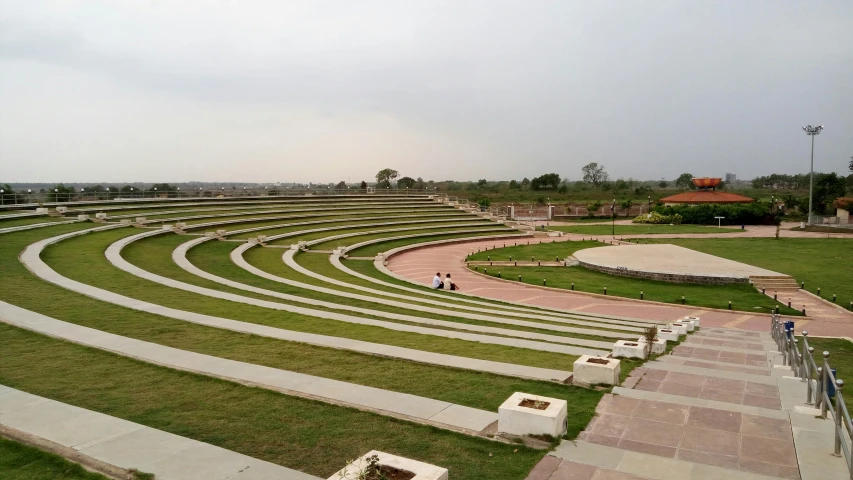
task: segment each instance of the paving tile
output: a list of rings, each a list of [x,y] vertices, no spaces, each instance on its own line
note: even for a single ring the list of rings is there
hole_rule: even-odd
[[[547,480],[592,480],[598,469],[596,466],[564,460],[559,465],[553,473]],[[527,480],[538,480],[528,476]]]
[[[690,411],[687,423],[687,426],[738,433],[740,431],[742,420],[742,414],[723,410],[695,406],[690,408]]]
[[[560,458],[549,455],[545,455],[529,473],[525,480],[548,480],[555,471],[564,461]],[[595,468],[596,467],[589,466],[594,474]],[[588,480],[587,478],[579,477],[579,479]]]
[[[599,470],[594,478],[596,480],[647,480],[651,477],[643,477],[623,472],[611,470]]]
[[[663,381],[667,376],[668,372],[664,370],[652,369],[648,369],[643,376],[644,379],[648,379],[652,380]]]
[[[698,385],[688,385],[679,383],[667,382],[663,382],[657,392],[662,393],[697,398],[702,389],[702,387]]]
[[[680,447],[685,449],[721,455],[737,455],[739,448],[739,435],[735,433],[709,429],[692,427],[685,427],[683,436]]]
[[[739,458],[735,455],[723,455],[697,451],[683,448],[679,448],[677,454],[677,459],[691,462],[717,466],[737,470],[739,469]]]
[[[614,437],[602,435],[594,433],[588,433],[585,439],[586,441],[591,443],[613,447],[617,447],[620,440],[620,437]]]
[[[752,460],[756,461],[767,462],[778,465],[797,466],[796,454],[792,438],[772,438],[743,435],[741,449],[740,457],[745,460]]]
[[[679,425],[648,420],[641,418],[634,417],[626,429],[622,440],[627,440],[671,447],[677,447],[681,439],[683,427]],[[620,441],[620,447],[622,446]]]
[[[799,469],[795,466],[790,466],[774,464],[750,459],[740,459],[740,468],[745,471],[765,475],[776,477],[792,479],[800,479],[800,474]]]
[[[621,437],[631,420],[631,417],[621,415],[605,414],[597,417],[594,427],[590,431],[595,434],[615,437]]]
[[[732,391],[740,393],[744,391],[746,382],[739,380],[726,379],[722,378],[709,377],[705,385],[705,388],[709,388],[717,390],[728,391]]]
[[[642,379],[636,386],[635,389],[640,390],[654,392],[658,391],[662,383],[662,382],[651,380]]]
[[[618,445],[618,448],[631,451],[670,458],[674,458],[676,453],[676,448],[667,446],[658,445],[647,443],[624,439],[621,439]]]
[[[755,436],[777,439],[782,439],[791,437],[792,433],[792,428],[790,422],[786,420],[776,419],[753,415],[745,414],[742,417],[741,433],[744,435]]]
[[[779,398],[777,398],[762,396],[746,394],[744,397],[743,402],[744,405],[753,406],[770,409],[781,410],[781,403]]]
[[[744,394],[739,392],[724,391],[706,388],[700,393],[699,398],[710,400],[720,401],[729,403],[742,404]]]
[[[640,400],[628,397],[618,395],[614,395],[611,400],[606,410],[606,412],[611,414],[631,416],[639,404]]]
[[[689,463],[678,460],[629,451],[625,453],[618,469],[620,471],[658,480],[682,480],[690,478],[694,465]]]
[[[642,400],[638,406],[634,413],[634,417],[647,420],[651,420],[673,424],[682,425],[685,423],[689,409],[689,406],[666,402]]]
[[[779,394],[778,387],[771,385],[766,385],[747,381],[745,391],[748,394],[765,396],[774,397],[778,398]]]
[[[706,380],[706,376],[685,373],[675,372],[669,372],[666,378],[666,382],[673,382],[687,385],[691,385],[700,386],[704,384]]]

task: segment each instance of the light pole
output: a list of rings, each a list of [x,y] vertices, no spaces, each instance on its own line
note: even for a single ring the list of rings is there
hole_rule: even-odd
[[[650,214],[651,212],[651,199],[649,194],[648,199],[648,209],[647,214]]]
[[[811,153],[810,176],[809,205],[807,222],[808,226],[812,224],[813,181],[814,146],[814,137],[819,134],[824,127],[822,125],[814,126],[808,125],[803,127],[802,127],[808,136],[811,136]]]
[[[615,212],[616,200],[615,197],[611,206],[612,229],[612,235],[614,239],[615,237]]]

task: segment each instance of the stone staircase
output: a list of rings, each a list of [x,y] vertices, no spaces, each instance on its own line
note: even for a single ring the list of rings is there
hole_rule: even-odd
[[[814,412],[805,407],[805,384],[792,375],[790,368],[781,366],[781,357],[769,333],[703,327],[666,355],[637,368],[621,387],[615,387],[598,405],[597,414],[576,440],[563,442],[532,470],[527,480],[669,479],[674,480],[754,480],[779,478],[815,480],[850,478],[842,458],[833,457],[833,426],[831,421],[815,418]]]
[[[750,282],[759,290],[764,289],[768,291],[798,290],[800,286],[794,278],[786,275],[780,275],[778,276],[753,276],[749,277]]]

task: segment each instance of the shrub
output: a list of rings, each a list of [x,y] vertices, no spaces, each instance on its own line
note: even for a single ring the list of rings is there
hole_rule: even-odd
[[[655,211],[650,214],[643,214],[636,217],[632,220],[632,223],[649,224],[682,224],[682,218],[681,214],[665,215]]]
[[[748,204],[707,204],[691,206],[684,205],[656,207],[655,212],[665,216],[680,215],[683,223],[690,224],[717,225],[716,216],[725,217],[723,223],[730,224],[774,224],[776,219],[769,211],[770,207],[765,203],[756,202]]]

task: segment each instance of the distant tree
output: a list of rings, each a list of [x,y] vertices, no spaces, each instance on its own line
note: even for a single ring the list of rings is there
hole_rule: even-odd
[[[416,180],[415,188],[420,189],[418,190],[423,190],[426,188],[426,184],[422,178],[420,177],[419,176]]]
[[[828,208],[836,198],[843,197],[846,193],[846,182],[844,178],[838,176],[835,172],[828,174],[820,174],[816,175],[814,194],[813,198],[815,206],[815,212],[826,212]]]
[[[792,194],[787,194],[782,197],[782,201],[787,209],[793,209],[799,205],[799,198]]]
[[[849,163],[849,170],[852,171],[853,171],[853,157],[851,157],[851,159]]]
[[[633,201],[630,199],[624,199],[620,204],[621,207],[624,211],[627,216],[629,210],[633,205]]]
[[[130,193],[136,190],[131,186],[129,185],[125,185],[119,189],[121,193]]]
[[[530,181],[529,179],[525,177],[521,182],[521,186],[526,188],[527,187],[530,185]]]
[[[397,182],[398,188],[414,188],[415,184],[416,184],[416,180],[412,178],[407,176],[408,177],[403,177],[398,180]]]
[[[661,180],[658,184],[659,188],[663,189],[667,188],[668,184],[668,182]]]
[[[509,188],[512,189],[521,189],[521,185],[515,180],[511,180],[509,183]]]
[[[561,194],[567,194],[569,189],[568,186],[566,183],[561,183],[560,186],[557,191]]]
[[[622,179],[618,179],[615,184],[615,190],[618,191],[623,191],[628,189],[629,185],[626,181]]]
[[[347,185],[345,181],[340,181],[335,187],[336,190],[345,190],[347,189]]]
[[[601,184],[602,191],[608,191],[612,190],[613,186],[611,182],[607,181],[606,181]]]
[[[69,201],[70,197],[70,194],[74,193],[74,188],[70,186],[66,186],[64,183],[55,184],[51,189],[49,189],[46,199],[49,202],[54,202]]]
[[[641,196],[639,195],[649,194],[652,192],[652,188],[648,186],[641,186],[634,189],[634,191],[635,195]]]
[[[560,176],[555,173],[548,173],[532,179],[530,183],[530,188],[534,190],[550,190],[557,189],[560,183]]]
[[[392,181],[398,177],[399,173],[395,170],[388,168],[386,168],[379,171],[376,175],[377,187],[382,188],[390,188]]]
[[[583,167],[582,166],[583,181],[595,187],[597,187],[608,180],[609,177],[603,166],[595,162],[592,162]]]
[[[362,190],[367,190],[368,186],[366,182],[365,181],[361,181],[359,189],[360,188]]]
[[[486,187],[487,183],[488,183],[486,179],[479,179],[477,183],[478,188],[482,188]]]
[[[693,175],[689,173],[683,173],[675,180],[675,185],[680,188],[685,189],[693,187],[692,181]]]
[[[155,188],[157,192],[169,192],[176,191],[177,189],[178,188],[167,183],[159,183],[151,186],[150,190],[152,190],[152,192]]]

